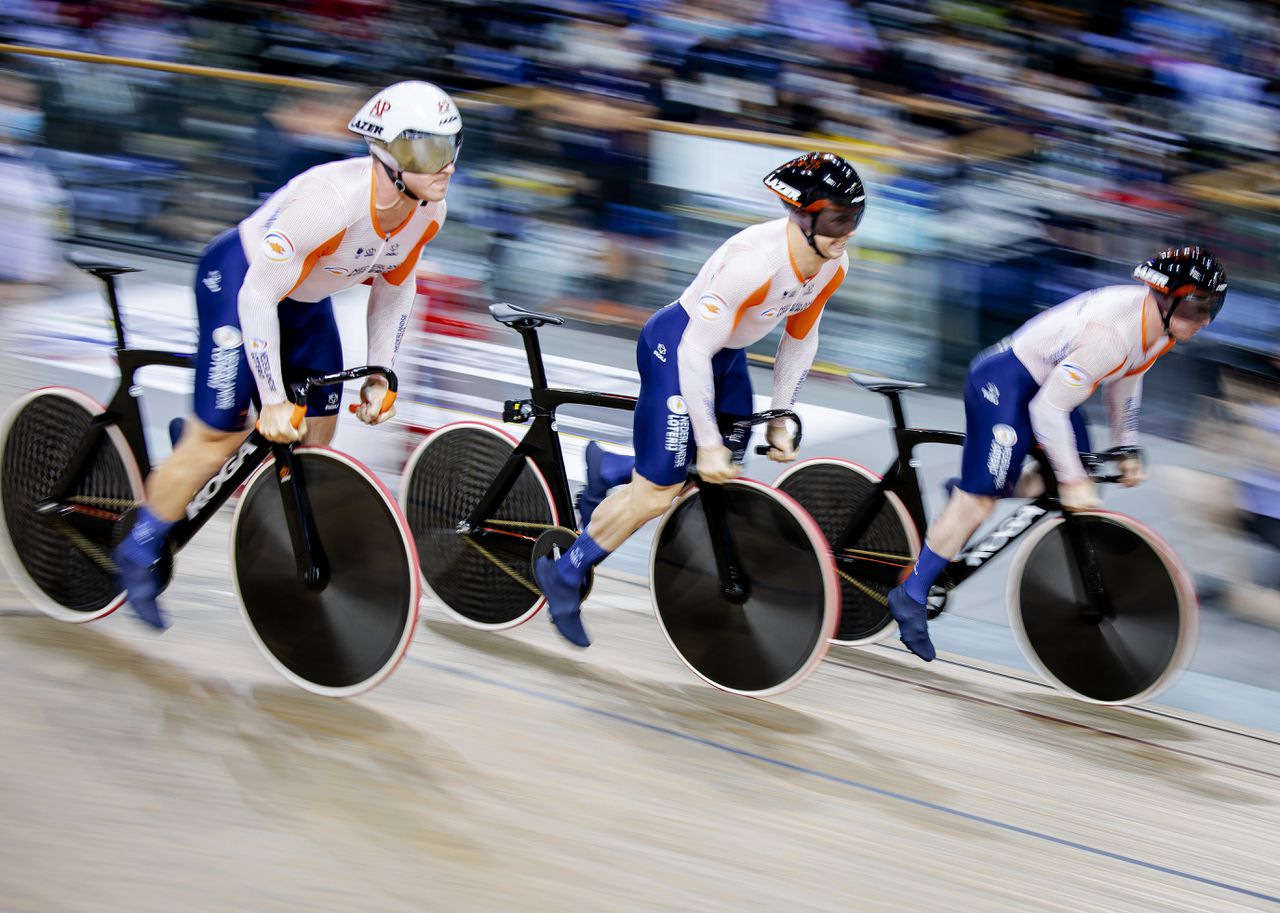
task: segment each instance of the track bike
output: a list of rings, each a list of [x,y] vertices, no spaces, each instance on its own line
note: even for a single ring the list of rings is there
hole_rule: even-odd
[[[1012,629],[1027,660],[1057,689],[1091,702],[1122,705],[1151,699],[1174,680],[1194,651],[1198,606],[1190,574],[1165,541],[1133,518],[1105,510],[1063,511],[1054,475],[1042,448],[1031,449],[1047,488],[1041,496],[1021,506],[949,563],[930,596],[930,618],[944,610],[947,594],[1017,540],[1024,539],[1008,573],[1006,600]],[[897,454],[883,476],[848,460],[822,458],[799,462],[778,477],[774,484],[802,504],[814,517],[832,546],[841,583],[841,615],[834,641],[843,644],[867,644],[886,638],[897,629],[887,605],[887,593],[905,577],[920,550],[920,533],[927,525],[913,449],[924,444],[964,445],[964,434],[907,427],[901,392],[924,385],[851,373],[853,382],[888,399]],[[1120,477],[1106,469],[1139,451],[1135,448],[1117,448],[1104,453],[1080,455],[1095,482],[1118,482]]]
[[[531,570],[534,559],[568,547],[576,537],[576,520],[556,424],[556,409],[571,404],[634,411],[635,397],[549,387],[537,334],[538,327],[563,324],[563,319],[502,303],[489,307],[493,318],[521,334],[531,375],[531,398],[505,402],[502,420],[529,426],[522,439],[488,423],[462,420],[430,432],[406,463],[401,501],[417,543],[425,586],[453,618],[476,629],[503,630],[524,623],[546,602]],[[688,667],[711,685],[736,693],[761,697],[788,689],[804,679],[822,660],[836,620],[835,568],[820,530],[796,503],[771,487],[745,478],[718,485],[691,484],[659,522],[649,562],[654,611],[669,642]],[[734,425],[728,444],[741,455],[752,425],[785,415],[766,411]]]
[[[382,682],[407,650],[415,626],[420,592],[416,550],[396,501],[369,469],[350,457],[327,447],[272,444],[254,429],[194,497],[172,530],[161,570],[166,587],[172,578],[173,558],[243,484],[231,525],[232,580],[242,614],[257,645],[280,674],[304,689],[323,695],[348,697]],[[92,622],[114,612],[125,600],[110,553],[130,528],[151,464],[137,397],[136,372],[145,366],[193,367],[193,354],[128,348],[114,278],[135,269],[73,256],[77,266],[103,281],[113,323],[120,382],[106,408],[80,390],[50,386],[22,395],[0,422],[0,554],[23,592],[43,612],[64,622]],[[305,403],[308,390],[377,374],[387,377],[391,401],[398,385],[392,371],[371,365],[313,378],[293,387],[294,403]],[[294,426],[305,416],[305,405],[295,405]]]

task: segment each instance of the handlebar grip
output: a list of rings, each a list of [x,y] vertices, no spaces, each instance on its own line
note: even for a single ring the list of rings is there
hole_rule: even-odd
[[[293,412],[290,419],[291,425],[296,429],[300,427],[306,415],[307,409],[305,404],[294,404]]]
[[[395,390],[388,390],[384,397],[378,415],[384,414],[390,410],[394,404],[397,394]],[[353,403],[349,405],[349,411],[354,414],[358,411],[360,403]]]

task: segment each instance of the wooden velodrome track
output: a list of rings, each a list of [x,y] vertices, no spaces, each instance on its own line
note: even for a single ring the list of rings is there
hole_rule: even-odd
[[[486,635],[451,623],[425,598],[417,637],[405,662],[381,688],[348,702],[313,697],[276,678],[240,621],[226,572],[226,510],[179,558],[178,577],[166,600],[176,624],[158,637],[122,611],[95,624],[72,627],[37,615],[6,576],[0,583],[0,905],[4,913],[103,911],[709,911],[713,910],[1214,911],[1280,909],[1280,738],[1162,709],[1108,709],[1076,703],[1022,677],[943,658],[929,667],[889,646],[839,651],[803,686],[770,702],[735,698],[704,686],[675,659],[652,618],[644,582],[604,573],[587,611],[594,647],[571,653],[541,616],[513,632]]]

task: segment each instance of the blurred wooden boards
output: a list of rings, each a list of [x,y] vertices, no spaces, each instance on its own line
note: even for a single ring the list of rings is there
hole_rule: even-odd
[[[748,701],[711,691],[680,666],[652,620],[643,586],[605,574],[586,612],[595,646],[570,653],[540,616],[508,635],[484,634],[448,624],[424,602],[424,624],[406,662],[382,688],[350,702],[315,699],[276,678],[243,629],[226,578],[226,514],[180,557],[179,578],[167,601],[176,626],[157,638],[123,613],[89,626],[65,626],[28,613],[10,580],[0,582],[0,909],[16,911],[329,910],[820,910],[1111,911],[1276,909],[1280,892],[1274,849],[1280,836],[1280,750],[1273,734],[1235,733],[1172,715],[1084,706],[1027,682],[958,664],[924,665],[888,648],[840,651],[807,684],[774,702]]]

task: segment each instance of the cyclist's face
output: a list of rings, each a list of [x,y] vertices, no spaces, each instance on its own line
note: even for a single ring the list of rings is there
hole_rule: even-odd
[[[456,169],[454,164],[450,163],[438,172],[428,174],[408,172],[403,172],[403,179],[408,189],[421,199],[425,201],[436,202],[444,199],[449,186],[450,178]]]
[[[845,251],[849,240],[856,232],[864,210],[862,206],[848,207],[830,206],[817,212],[814,217],[813,230],[815,243],[822,255],[829,259],[839,258]]]
[[[1175,309],[1169,325],[1171,336],[1180,341],[1188,340],[1209,324],[1221,309],[1223,302],[1223,295],[1190,295],[1182,298]]]

